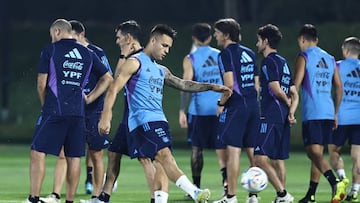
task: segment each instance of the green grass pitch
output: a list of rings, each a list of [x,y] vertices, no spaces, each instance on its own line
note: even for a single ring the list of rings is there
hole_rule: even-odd
[[[28,196],[29,188],[29,146],[23,145],[0,145],[0,203],[17,203],[22,201]],[[146,184],[142,166],[135,160],[131,160],[127,157],[123,157],[120,175],[118,179],[118,187],[111,197],[111,203],[149,202],[149,193]],[[309,180],[309,161],[304,152],[300,151],[291,153],[290,159],[286,161],[287,173],[287,189],[295,198],[295,202],[302,198],[307,189]],[[209,203],[221,197],[221,178],[215,154],[213,151],[208,150],[204,152],[204,166],[202,178],[202,187],[210,189],[212,193]],[[173,152],[179,166],[184,171],[187,176],[191,178],[190,165],[190,150],[175,148]],[[42,195],[44,196],[52,192],[52,178],[56,158],[48,155],[46,176],[42,188]],[[328,182],[322,176],[317,192],[316,199],[318,203],[326,203],[330,202],[331,192]],[[169,203],[173,203],[194,202],[189,200],[184,200],[184,192],[176,187],[174,184],[170,184]],[[87,199],[91,197],[85,194],[84,188],[85,174],[84,159],[82,159],[82,171],[77,196],[74,202],[79,202],[79,199]],[[259,194],[261,203],[270,203],[275,198],[275,192],[270,184],[266,189]],[[348,177],[351,177],[351,162],[348,152],[345,152],[343,158],[345,162],[345,167]],[[239,202],[244,202],[247,194],[245,190],[239,185],[237,194]],[[246,170],[248,163],[245,154],[243,153],[241,157],[241,171]],[[66,201],[63,195],[62,202]]]

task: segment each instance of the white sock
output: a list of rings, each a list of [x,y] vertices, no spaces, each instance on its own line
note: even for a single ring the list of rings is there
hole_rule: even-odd
[[[167,203],[168,197],[168,193],[165,192],[160,190],[156,190],[158,191],[154,191],[155,201],[155,203]]]
[[[185,175],[183,175],[179,177],[176,181],[176,186],[177,186],[183,190],[188,194],[190,194],[193,199],[196,197],[194,197],[195,195],[195,191],[200,189],[198,188],[193,184],[191,182]]]
[[[360,187],[360,184],[358,183],[353,183],[351,190],[351,191],[358,192]]]
[[[345,170],[343,169],[338,169],[336,172],[338,176],[340,179],[341,180],[345,178],[346,176],[345,174]]]

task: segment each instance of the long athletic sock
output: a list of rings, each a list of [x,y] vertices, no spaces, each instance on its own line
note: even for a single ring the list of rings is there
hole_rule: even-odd
[[[110,196],[110,195],[104,192],[101,192],[99,196],[98,195],[98,199],[105,202],[109,202]]]
[[[151,198],[150,201],[150,203],[155,203],[155,199],[153,198]]]
[[[87,175],[86,182],[88,182],[92,183],[92,167],[89,167],[88,165],[87,170]]]
[[[309,198],[313,195],[315,196],[316,191],[317,189],[318,183],[313,181],[310,181],[308,190],[306,196],[306,197],[310,197]]]
[[[285,190],[279,191],[277,192],[277,196],[280,197],[285,197],[287,193],[288,192],[284,189]]]
[[[334,174],[331,170],[326,171],[323,175],[326,177],[326,178],[332,187],[334,187],[337,183],[337,182],[336,178]]]
[[[227,168],[225,167],[221,169],[220,170],[222,177],[222,182],[224,183],[227,179]]]
[[[199,188],[200,188],[201,176],[192,176],[193,180],[193,183]]]
[[[52,192],[53,195],[58,199],[60,199],[60,195],[58,193]]]
[[[154,191],[155,201],[155,203],[167,203],[168,199],[168,193],[167,193],[163,191],[157,190],[158,191]]]
[[[37,196],[29,195],[28,200],[33,203],[38,203],[39,201],[39,196]]]
[[[196,189],[197,191],[198,189],[198,188],[192,184],[188,178],[184,175],[180,176],[176,181],[176,186],[177,186],[183,190],[188,194],[194,199]]]
[[[74,203],[74,201],[65,200],[67,201],[64,203]]]

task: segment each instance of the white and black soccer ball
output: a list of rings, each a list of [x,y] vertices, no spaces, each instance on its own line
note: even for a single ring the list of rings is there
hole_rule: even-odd
[[[249,192],[253,193],[257,193],[263,190],[267,187],[268,182],[268,178],[267,175],[261,168],[257,167],[250,167],[242,173],[241,180],[241,185]]]

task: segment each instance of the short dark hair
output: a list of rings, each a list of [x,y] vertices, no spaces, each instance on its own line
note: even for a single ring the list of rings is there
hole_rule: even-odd
[[[230,39],[235,42],[239,42],[240,40],[240,32],[241,28],[239,23],[234,19],[232,18],[224,18],[226,19],[221,19],[215,22],[214,27],[215,28],[219,30],[223,33],[225,34],[229,34]]]
[[[277,49],[278,45],[279,45],[282,38],[282,34],[277,26],[271,24],[267,24],[259,28],[257,33],[264,41],[264,39],[268,39],[269,46],[274,49]]]
[[[127,35],[125,34],[129,34],[136,40],[140,40],[141,34],[142,33],[141,26],[134,20],[129,20],[124,22],[120,24],[119,24],[115,30],[115,32],[121,31],[122,34]]]
[[[318,38],[318,32],[315,26],[311,24],[305,24],[300,30],[298,34],[298,37],[303,36],[306,40],[311,41],[316,41]]]
[[[150,34],[151,32],[150,36],[162,35],[164,34],[168,36],[174,40],[176,36],[177,32],[172,28],[168,25],[164,24],[158,24],[156,25],[152,28]]]
[[[80,21],[75,20],[71,20],[69,21],[72,27],[72,31],[73,29],[77,34],[81,34],[80,33],[85,31],[85,27],[84,26]]]
[[[360,54],[360,42],[359,38],[355,37],[349,37],[345,39],[342,46],[344,47],[342,48],[346,48],[348,49],[350,53],[358,55]]]
[[[192,36],[193,36],[198,40],[201,42],[205,42],[211,35],[211,26],[207,23],[197,23],[192,26]]]

